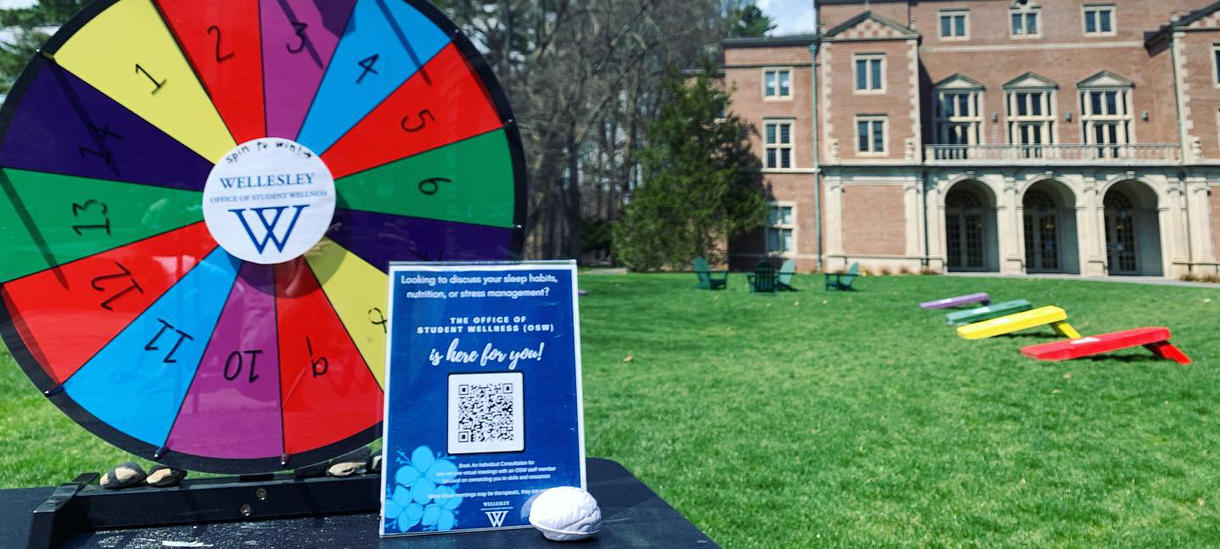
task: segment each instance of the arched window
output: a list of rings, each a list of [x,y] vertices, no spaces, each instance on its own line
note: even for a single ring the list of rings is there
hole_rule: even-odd
[[[1023,200],[1024,214],[1025,255],[1027,272],[1055,272],[1061,270],[1057,204],[1050,194],[1037,188],[1027,191]]]
[[[1110,273],[1115,274],[1135,274],[1139,272],[1136,230],[1137,230],[1134,203],[1126,194],[1118,190],[1111,190],[1106,195],[1104,201],[1107,253]]]
[[[977,194],[961,185],[957,185],[946,195],[946,227],[947,267],[952,270],[980,270],[985,268],[984,243],[984,202]]]
[[[972,192],[960,189],[956,189],[948,194],[946,198],[946,208],[966,210],[971,209],[982,209],[982,201]]]

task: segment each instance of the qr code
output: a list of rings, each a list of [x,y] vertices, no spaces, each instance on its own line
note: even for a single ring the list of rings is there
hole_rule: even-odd
[[[519,372],[485,374],[454,374],[449,377],[448,394],[448,453],[453,454],[515,452],[524,450],[523,374]]]

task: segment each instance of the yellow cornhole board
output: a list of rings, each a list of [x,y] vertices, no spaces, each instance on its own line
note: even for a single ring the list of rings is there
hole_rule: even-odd
[[[1064,309],[1053,306],[1047,306],[1032,310],[1001,317],[956,328],[958,333],[962,337],[970,340],[987,338],[1045,325],[1049,325],[1059,333],[1070,339],[1078,339],[1083,337],[1066,322],[1067,314]]]

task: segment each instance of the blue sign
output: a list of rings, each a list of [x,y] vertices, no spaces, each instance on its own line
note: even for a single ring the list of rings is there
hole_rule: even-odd
[[[526,263],[394,263],[390,269],[389,329],[383,447],[382,536],[528,526],[528,507],[534,496],[550,488],[567,485],[585,488],[584,443],[575,262],[534,262]]]

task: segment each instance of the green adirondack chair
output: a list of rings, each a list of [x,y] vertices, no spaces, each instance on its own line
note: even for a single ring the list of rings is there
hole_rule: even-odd
[[[858,263],[853,263],[846,273],[825,273],[825,286],[827,290],[854,291],[853,282],[859,275],[859,267]]]
[[[798,291],[791,284],[792,278],[796,271],[796,265],[795,261],[791,259],[787,259],[783,263],[777,273],[777,286],[780,291]]]
[[[756,265],[754,273],[747,274],[751,293],[773,293],[777,291],[777,278],[775,269],[771,262],[765,260],[760,262]]]
[[[706,259],[700,257],[696,257],[693,262],[693,269],[698,279],[697,288],[712,290],[723,289],[727,288],[727,283],[728,271],[712,271]]]

